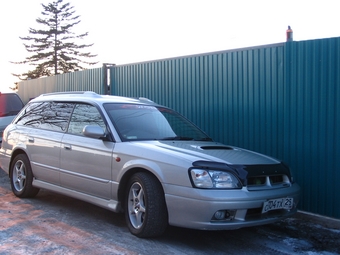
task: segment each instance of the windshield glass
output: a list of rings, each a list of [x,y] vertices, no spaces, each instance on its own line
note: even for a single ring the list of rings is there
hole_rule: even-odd
[[[122,141],[141,140],[211,140],[208,136],[193,124],[182,116],[176,112],[167,108],[144,105],[128,104],[105,104],[104,106],[111,120],[120,136]]]
[[[4,94],[0,93],[0,117],[9,116],[14,116],[23,108],[23,104],[18,95],[14,94]]]

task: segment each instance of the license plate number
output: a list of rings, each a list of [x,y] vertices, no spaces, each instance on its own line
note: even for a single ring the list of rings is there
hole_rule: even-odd
[[[263,203],[262,213],[265,213],[272,210],[283,209],[292,209],[293,205],[293,198],[282,198],[278,199],[275,199],[269,200]]]

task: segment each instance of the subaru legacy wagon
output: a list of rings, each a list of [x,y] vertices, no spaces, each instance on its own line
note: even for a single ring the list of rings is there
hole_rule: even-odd
[[[213,141],[210,137],[191,122],[175,111],[143,98],[139,99],[100,95],[93,92],[68,92],[42,95],[30,101],[4,131],[0,159],[1,168],[9,175],[12,191],[18,197],[22,198],[35,196],[41,188],[83,200],[116,212],[124,212],[127,225],[131,233],[139,237],[150,237],[162,235],[168,225],[205,230],[228,230],[271,223],[290,216],[296,213],[299,200],[300,188],[294,181],[289,168],[281,161],[258,153]]]

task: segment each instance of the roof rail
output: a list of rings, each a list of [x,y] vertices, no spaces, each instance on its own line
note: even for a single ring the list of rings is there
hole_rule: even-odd
[[[100,95],[92,91],[66,91],[64,92],[55,92],[42,94],[39,96],[43,96],[60,95],[69,95],[67,94],[74,95],[78,95],[82,94],[92,96],[96,96]]]
[[[155,103],[155,102],[147,98],[143,97],[139,97],[138,100],[150,103]]]

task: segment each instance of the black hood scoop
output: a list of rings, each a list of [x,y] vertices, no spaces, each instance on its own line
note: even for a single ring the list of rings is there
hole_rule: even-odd
[[[210,146],[201,146],[200,148],[204,150],[233,150],[233,148],[231,147],[225,146],[214,145]]]

